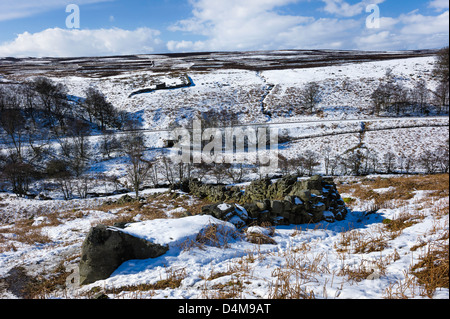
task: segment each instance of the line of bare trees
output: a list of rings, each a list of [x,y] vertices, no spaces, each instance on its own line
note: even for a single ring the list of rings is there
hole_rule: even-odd
[[[75,195],[81,198],[86,198],[91,191],[96,182],[114,184],[117,189],[133,190],[137,198],[144,187],[156,187],[176,185],[187,179],[195,178],[204,182],[208,181],[219,184],[238,183],[258,177],[259,171],[257,165],[235,164],[211,164],[173,163],[168,155],[163,153],[155,157],[150,149],[150,156],[146,157],[148,150],[143,133],[138,131],[131,131],[119,137],[106,135],[105,136],[116,141],[114,148],[103,154],[101,160],[120,157],[126,159],[125,179],[119,180],[119,176],[106,177],[96,173],[87,173],[82,168],[77,175],[76,168],[87,164],[81,163],[74,157],[68,158],[62,149],[58,156],[47,162],[43,170],[39,170],[29,164],[23,163],[10,163],[3,166],[2,174],[8,181],[12,190],[20,196],[28,195],[31,183],[41,178],[49,178],[54,180],[65,199],[72,199]],[[289,159],[279,154],[279,174],[286,175],[309,176],[319,173],[335,176],[348,175],[361,176],[371,174],[394,174],[398,173],[407,174],[420,172],[430,174],[449,172],[449,142],[448,140],[436,149],[425,150],[416,156],[397,154],[389,152],[381,156],[373,151],[363,147],[358,147],[337,155],[329,148],[325,148],[320,154],[309,150],[300,153],[295,157]],[[83,140],[81,136],[73,146],[79,154],[85,152],[86,160],[91,155],[92,150]]]
[[[0,143],[5,147],[0,154],[0,177],[9,182],[14,193],[23,196],[28,194],[31,182],[38,179],[49,178],[56,178],[61,185],[65,198],[71,198],[71,188],[67,181],[70,176],[81,180],[94,156],[88,137],[95,131],[104,131],[109,128],[120,128],[125,122],[125,116],[122,112],[118,112],[102,93],[96,89],[90,87],[85,93],[87,98],[76,98],[68,95],[66,86],[44,77],[38,77],[22,84],[6,85],[0,86]],[[108,144],[103,151],[111,154],[112,151]],[[81,186],[78,193],[83,194]]]
[[[400,174],[423,173],[429,174],[444,173],[449,173],[449,141],[447,140],[435,149],[425,150],[416,156],[397,154],[389,152],[381,156],[373,151],[366,148],[356,148],[339,155],[333,154],[330,148],[326,148],[321,154],[308,150],[301,152],[295,157],[288,159],[279,154],[279,174],[284,175],[309,176],[319,173],[334,176],[341,176],[345,175],[362,176],[373,174]],[[142,162],[138,165],[132,160],[127,175],[138,197],[139,188],[146,184],[154,187],[161,185],[176,185],[182,183],[186,179],[194,178],[204,182],[207,181],[219,184],[238,183],[250,180],[251,176],[258,178],[259,169],[257,165],[235,164],[210,164],[174,163],[165,155],[151,161],[144,160],[140,157]],[[145,169],[141,170],[142,164]]]
[[[437,59],[433,72],[433,77],[437,80],[438,84],[434,91],[429,89],[426,81],[422,77],[417,81],[412,89],[407,89],[401,84],[395,81],[395,76],[389,68],[384,78],[382,79],[380,84],[371,96],[373,104],[373,113],[377,115],[383,112],[389,114],[393,114],[398,115],[412,112],[415,113],[428,114],[434,110],[437,114],[448,113],[449,103],[449,48],[447,47],[438,52]]]
[[[374,152],[366,148],[356,148],[338,155],[332,155],[331,148],[326,148],[321,154],[308,150],[296,157],[288,159],[280,155],[280,169],[283,174],[294,174],[300,176],[310,176],[316,173],[320,172],[326,175],[337,176],[353,175],[354,176],[363,176],[371,174],[399,174],[422,173],[430,174],[443,173],[449,173],[449,141],[447,140],[435,149],[426,149],[422,152],[416,155],[412,155],[396,154],[392,152],[388,152],[381,156]]]

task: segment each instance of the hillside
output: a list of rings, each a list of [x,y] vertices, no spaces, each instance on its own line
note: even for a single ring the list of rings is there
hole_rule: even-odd
[[[219,126],[249,125],[277,127],[283,142],[289,141],[288,145],[279,149],[280,154],[288,159],[294,159],[308,150],[315,153],[321,165],[315,168],[315,173],[327,173],[323,157],[326,149],[328,158],[335,159],[343,158],[359,149],[376,157],[378,164],[370,172],[385,172],[383,163],[387,153],[393,153],[396,159],[405,158],[415,158],[407,172],[423,172],[427,170],[418,164],[422,154],[443,148],[448,137],[448,117],[445,110],[436,109],[431,103],[426,115],[417,109],[407,108],[398,114],[390,110],[374,115],[372,93],[382,84],[388,81],[408,92],[414,92],[419,79],[426,81],[430,101],[438,84],[433,72],[436,58],[428,53],[407,53],[412,56],[405,59],[405,53],[376,54],[370,55],[374,61],[366,62],[359,52],[345,52],[346,61],[334,57],[341,52],[300,52],[275,52],[247,53],[242,56],[238,53],[178,56],[155,56],[155,66],[143,72],[142,65],[124,58],[123,64],[131,69],[112,76],[105,74],[99,77],[80,75],[74,65],[85,65],[87,60],[58,60],[47,65],[42,61],[44,74],[53,75],[50,66],[59,70],[66,62],[70,67],[67,76],[51,77],[55,82],[63,84],[74,99],[84,99],[86,90],[92,87],[101,92],[112,105],[137,122],[145,136],[147,149],[155,149],[147,153],[147,159],[158,158],[165,150],[157,150],[164,146],[175,126],[191,127],[194,119],[210,119]],[[93,151],[95,165],[91,171],[121,178],[120,168],[114,163],[121,162],[120,157],[105,161]],[[306,110],[302,103],[302,91],[307,84],[314,82],[321,87],[321,95],[313,112]],[[286,68],[292,61],[307,59],[317,62],[324,60],[329,62],[318,67],[314,64],[290,69]],[[231,61],[246,61],[246,67],[235,69],[230,66],[214,66],[216,59]],[[97,136],[91,136],[91,149],[100,149],[102,139]],[[135,95],[131,93],[153,88],[164,83],[164,89]],[[282,70],[266,61],[285,58]],[[195,66],[199,60],[208,62],[208,69],[198,70]],[[262,70],[248,69],[249,61],[258,62]],[[32,72],[27,67],[19,64],[16,74]],[[174,70],[160,72],[158,65],[173,65]],[[107,58],[99,62],[95,59],[90,64],[106,66]],[[187,87],[173,88],[185,84],[188,77],[191,84]],[[346,174],[346,169],[342,168],[340,173]],[[361,132],[361,125],[365,126],[365,131]]]
[[[373,52],[317,50],[311,51],[224,52],[94,58],[0,59],[1,150],[0,157],[0,298],[95,298],[100,294],[109,298],[200,299],[315,299],[448,298],[448,144],[449,128],[448,105],[436,100],[439,82],[434,73],[436,58],[435,51]],[[183,183],[189,178],[230,190],[242,197],[254,181],[267,176],[274,182],[290,174],[298,183],[315,174],[331,177],[349,211],[343,220],[322,220],[298,225],[264,224],[248,228],[201,214],[205,205],[218,204],[209,196],[197,196]],[[193,129],[193,120],[200,120],[205,127],[234,127],[276,130],[279,135],[275,148],[278,161],[277,169],[265,176],[256,163],[181,165],[169,161],[167,156],[178,151],[169,144],[175,128]],[[125,230],[135,236],[168,246],[168,252],[159,258],[126,261],[107,279],[73,290],[67,282],[71,267],[80,263],[82,245],[91,228],[99,224],[124,225]],[[35,77],[45,77],[53,88],[59,90],[48,104],[36,88]],[[90,97],[110,112],[107,119],[101,111],[88,109]],[[390,101],[379,101],[376,91],[391,88]],[[249,148],[247,136],[247,161],[259,154]],[[307,105],[308,93],[318,92]],[[309,194],[311,202],[323,195]],[[18,96],[16,104],[7,99]]]

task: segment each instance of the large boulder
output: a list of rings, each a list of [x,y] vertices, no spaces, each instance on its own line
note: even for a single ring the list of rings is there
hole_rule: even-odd
[[[103,225],[98,225],[90,230],[83,244],[81,259],[79,270],[80,276],[80,284],[84,285],[108,278],[122,263],[128,260],[155,258],[162,255],[167,252],[168,247],[162,246],[143,239],[132,236],[122,231],[118,228],[110,227]]]

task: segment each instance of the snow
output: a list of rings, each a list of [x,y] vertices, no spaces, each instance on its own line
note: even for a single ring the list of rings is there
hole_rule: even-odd
[[[171,247],[178,245],[187,240],[193,240],[198,233],[207,225],[212,224],[223,224],[225,223],[211,216],[193,216],[177,219],[164,219],[152,220],[135,224],[130,224],[122,231],[133,236],[144,239],[163,246],[168,245]],[[234,228],[233,224],[226,223],[226,227]]]
[[[232,206],[228,204],[224,203],[219,205],[218,206],[218,207],[220,210],[225,211],[231,208]]]
[[[124,229],[113,229],[169,247],[169,252],[157,258],[144,260],[131,260],[124,263],[107,279],[80,288],[73,297],[80,297],[94,287],[119,290],[123,287],[155,283],[169,276],[170,271],[185,273],[179,288],[153,291],[151,295],[143,291],[138,297],[160,299],[198,299],[212,294],[217,286],[226,285],[243,276],[245,283],[239,297],[247,299],[270,298],[276,274],[280,271],[294,271],[291,284],[295,284],[295,271],[301,271],[307,280],[301,284],[308,292],[313,290],[316,298],[347,299],[377,299],[385,297],[387,287],[400,288],[399,282],[409,280],[404,271],[417,262],[420,255],[440,239],[438,234],[428,235],[439,224],[448,231],[448,214],[444,219],[436,221],[430,214],[433,208],[448,204],[448,198],[437,199],[429,206],[418,206],[419,202],[428,196],[426,191],[417,191],[412,198],[396,209],[383,209],[374,214],[368,214],[355,208],[350,212],[345,220],[333,223],[323,222],[316,225],[302,225],[280,226],[273,229],[256,226],[246,228],[245,233],[257,233],[272,237],[277,245],[256,245],[246,241],[233,224],[221,221],[209,216],[192,216],[176,219],[157,219],[128,224]],[[35,245],[15,244],[16,250],[5,251],[0,254],[0,276],[5,274],[15,265],[28,265],[37,272],[43,264],[50,269],[57,266],[64,258],[80,251],[82,242],[90,227],[114,216],[113,212],[86,210],[81,218],[74,218],[56,226],[43,226],[42,231],[53,240],[51,244]],[[340,252],[336,250],[345,233],[352,232],[363,238],[378,235],[384,219],[392,219],[405,211],[420,209],[425,218],[418,223],[404,230],[381,251],[360,253]],[[222,245],[194,244],[198,235],[211,225],[218,225],[221,230]],[[385,270],[373,274],[367,279],[356,282],[341,274],[342,269],[376,268],[380,264],[385,266]],[[126,290],[109,296],[116,298],[133,298],[133,293]],[[433,298],[449,298],[448,289],[439,289]],[[416,287],[406,293],[416,298],[421,298]],[[414,252],[410,249],[421,242],[428,243]],[[34,222],[45,224],[47,219],[37,217]],[[218,273],[225,274],[210,280],[203,279]],[[290,268],[292,264],[303,265],[301,269]]]
[[[315,280],[307,284],[308,289],[316,291],[316,297],[346,299],[377,299],[382,297],[386,288],[400,280],[406,280],[404,271],[418,258],[419,252],[412,253],[410,249],[417,243],[418,237],[432,228],[433,219],[428,217],[422,222],[407,229],[391,243],[382,253],[376,252],[361,254],[347,254],[343,260],[343,255],[335,252],[332,248],[338,241],[343,231],[356,231],[370,235],[375,234],[383,218],[393,218],[399,213],[399,209],[385,209],[378,213],[368,215],[358,212],[351,212],[346,220],[332,224],[324,222],[318,225],[285,226],[277,228],[273,239],[277,242],[277,246],[267,245],[255,246],[242,240],[233,241],[228,248],[207,247],[199,248],[194,247],[187,251],[177,249],[166,255],[153,260],[139,261],[132,261],[125,263],[115,272],[111,278],[96,284],[107,287],[116,287],[132,284],[157,282],[161,277],[164,267],[172,267],[172,269],[186,269],[188,274],[177,291],[166,290],[158,292],[155,298],[198,298],[203,286],[211,287],[215,284],[229,282],[232,278],[227,276],[208,282],[201,280],[205,273],[225,271],[231,265],[237,264],[252,255],[256,255],[256,261],[248,264],[250,271],[249,278],[243,293],[243,298],[268,298],[269,281],[277,267],[284,267],[290,259],[301,261],[306,265],[312,261],[327,270],[314,276]],[[207,224],[216,221],[211,217],[187,217],[178,221],[157,221],[134,226],[125,231],[171,245],[192,237]],[[338,274],[343,264],[356,269],[362,265],[368,268],[391,259],[395,255],[399,259],[389,263],[383,274],[358,282],[348,282]],[[260,227],[250,227],[246,232],[255,232],[270,235],[269,229]],[[436,298],[448,298],[448,290],[442,289],[436,293]],[[153,225],[157,229],[164,224],[165,234],[159,234],[156,230],[150,231],[149,225]],[[302,252],[296,252],[302,245],[309,248]]]
[[[69,94],[82,97],[89,86],[93,86],[102,91],[113,104],[120,109],[136,114],[141,113],[143,128],[150,129],[166,129],[170,123],[189,124],[189,120],[197,113],[213,109],[223,110],[224,109],[239,115],[242,122],[249,123],[264,123],[268,119],[261,112],[261,97],[267,94],[265,87],[269,84],[275,86],[264,99],[267,108],[277,110],[295,102],[295,91],[308,82],[316,81],[322,85],[325,93],[318,107],[326,110],[327,119],[338,119],[367,117],[360,112],[371,105],[370,95],[385,75],[387,69],[391,69],[397,80],[407,87],[413,87],[415,78],[424,77],[432,90],[437,85],[429,72],[435,61],[434,56],[399,60],[359,63],[324,67],[284,70],[272,70],[259,72],[243,70],[216,70],[208,72],[188,70],[187,74],[196,85],[188,88],[156,91],[148,94],[141,94],[128,98],[131,93],[157,83],[178,83],[185,79],[185,73],[176,72],[156,73],[149,71],[142,71],[99,79],[89,79],[74,76],[53,80],[62,82],[69,88]],[[311,116],[289,116],[287,117],[273,117],[269,123],[303,120]],[[345,90],[344,82],[350,88]]]
[[[261,234],[266,236],[270,236],[271,232],[271,230],[267,228],[258,226],[252,226],[247,228],[246,233],[252,233]]]
[[[145,214],[136,214],[125,229],[114,229],[169,247],[169,251],[156,259],[126,261],[109,278],[81,288],[73,294],[59,291],[49,296],[56,298],[83,298],[94,287],[124,291],[109,295],[113,298],[132,298],[136,296],[123,287],[155,283],[167,277],[170,271],[184,271],[184,277],[179,288],[139,293],[139,297],[159,299],[194,299],[212,297],[218,286],[241,280],[243,289],[237,297],[248,299],[270,298],[279,273],[292,271],[291,284],[296,285],[296,279],[306,278],[299,284],[307,291],[313,291],[316,298],[345,299],[383,299],[388,289],[401,291],[401,283],[410,279],[406,272],[433,243],[440,242],[439,235],[431,232],[439,226],[448,232],[448,214],[438,221],[431,216],[434,208],[448,205],[448,199],[435,199],[426,207],[418,204],[429,200],[431,192],[416,191],[413,198],[393,208],[384,208],[373,214],[366,214],[367,202],[354,207],[345,220],[332,223],[324,221],[316,225],[279,226],[274,230],[262,227],[235,228],[247,213],[243,207],[236,205],[236,215],[228,224],[209,216],[191,216],[178,219],[173,217],[190,210],[167,203],[165,211],[167,219],[146,220]],[[179,83],[181,75],[141,71],[98,79],[71,76],[54,80],[65,83],[73,97],[82,97],[88,86],[98,87],[116,107],[139,117],[144,129],[165,131],[173,123],[188,124],[196,114],[213,109],[226,110],[239,115],[242,123],[265,123],[268,119],[261,111],[261,96],[267,106],[277,109],[289,104],[294,91],[309,81],[318,81],[328,92],[318,106],[326,112],[325,118],[304,115],[272,117],[268,123],[286,130],[294,140],[279,152],[289,159],[308,149],[323,154],[326,148],[331,148],[331,156],[340,155],[362,143],[381,157],[388,152],[419,156],[428,149],[434,149],[448,138],[448,118],[375,118],[361,111],[370,105],[370,94],[389,68],[402,84],[410,88],[414,79],[423,74],[433,90],[434,84],[430,72],[434,57],[352,64],[319,68],[254,72],[243,70],[188,71],[196,86],[173,90],[161,90],[128,98],[130,93],[158,82]],[[79,262],[81,245],[91,227],[115,219],[121,208],[104,211],[98,208],[107,201],[119,199],[122,195],[64,201],[56,190],[47,194],[55,199],[48,201],[20,198],[7,193],[0,193],[0,278],[14,267],[25,266],[34,274]],[[343,237],[351,233],[362,238],[378,238],[383,219],[393,219],[402,213],[420,210],[425,218],[404,230],[381,251],[357,253],[337,251]],[[24,220],[49,238],[49,244],[27,244],[17,241],[16,222]],[[99,161],[91,167],[92,172],[122,177],[124,173],[124,159],[119,157],[106,161]],[[376,264],[385,266],[380,275],[356,282],[341,273],[343,269],[375,268]],[[210,225],[219,225],[221,245],[195,244],[196,237]],[[247,232],[272,236],[277,245],[255,245],[236,235]],[[148,148],[161,148],[168,132],[145,131]],[[406,294],[412,298],[421,298],[418,285],[408,288]],[[433,298],[449,299],[449,289],[438,289]],[[141,196],[167,192],[169,189],[148,189],[141,192]],[[99,181],[94,190],[109,192],[112,187]],[[381,194],[393,191],[392,186],[373,190]],[[349,91],[342,89],[345,80],[355,89]],[[59,224],[51,225],[51,214],[56,214]],[[367,129],[361,142],[361,121]],[[0,292],[0,298],[10,298],[9,292]],[[229,210],[230,204],[221,204],[218,209]],[[148,151],[145,158],[155,157],[155,151]],[[421,243],[426,243],[415,252],[410,249]],[[274,87],[269,93],[263,88],[272,83]],[[324,211],[325,218],[333,219],[332,213]],[[93,144],[98,145],[99,137],[91,137]],[[224,274],[207,281],[214,274]],[[301,199],[295,198],[295,204],[301,204]]]

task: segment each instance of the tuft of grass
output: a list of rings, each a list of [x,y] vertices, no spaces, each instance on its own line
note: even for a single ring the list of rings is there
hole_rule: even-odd
[[[394,239],[400,235],[404,229],[408,228],[418,223],[426,217],[420,212],[411,213],[407,212],[401,212],[398,216],[393,219],[387,219],[383,220],[383,224],[386,230],[391,233],[391,239]]]
[[[164,271],[166,272],[166,277],[152,284],[142,284],[129,286],[125,286],[118,288],[106,289],[104,294],[118,294],[122,292],[139,292],[160,290],[169,289],[175,289],[180,287],[182,282],[186,277],[187,273],[185,268],[176,269],[172,268],[168,268]]]
[[[387,208],[395,208],[397,202],[412,199],[415,191],[430,191],[429,197],[442,197],[449,196],[449,174],[442,174],[438,175],[425,175],[403,176],[388,178],[378,177],[374,179],[365,179],[360,182],[340,184],[338,187],[339,192],[343,194],[345,193],[352,194],[352,198],[356,198],[362,201],[371,202],[373,206],[380,209]],[[376,189],[387,188],[391,187],[392,191],[381,193],[374,191]],[[357,201],[353,200],[348,197],[346,204],[351,207]]]
[[[264,244],[272,245],[276,245],[277,243],[275,240],[264,234],[260,233],[248,233],[246,236],[247,240],[251,243],[259,245],[266,245]]]
[[[368,232],[364,232],[356,230],[352,230],[345,232],[341,233],[339,241],[335,243],[335,248],[338,253],[349,252],[349,251],[356,254],[362,254],[374,252],[379,252],[384,250],[388,245],[388,236],[382,231],[383,229],[376,228],[374,231]]]
[[[420,257],[421,261],[416,264],[411,268],[412,274],[418,278],[420,284],[424,286],[424,290],[427,297],[432,298],[435,291],[439,288],[445,288],[449,289],[449,244],[447,240],[445,243],[437,243],[429,246],[424,256]]]

